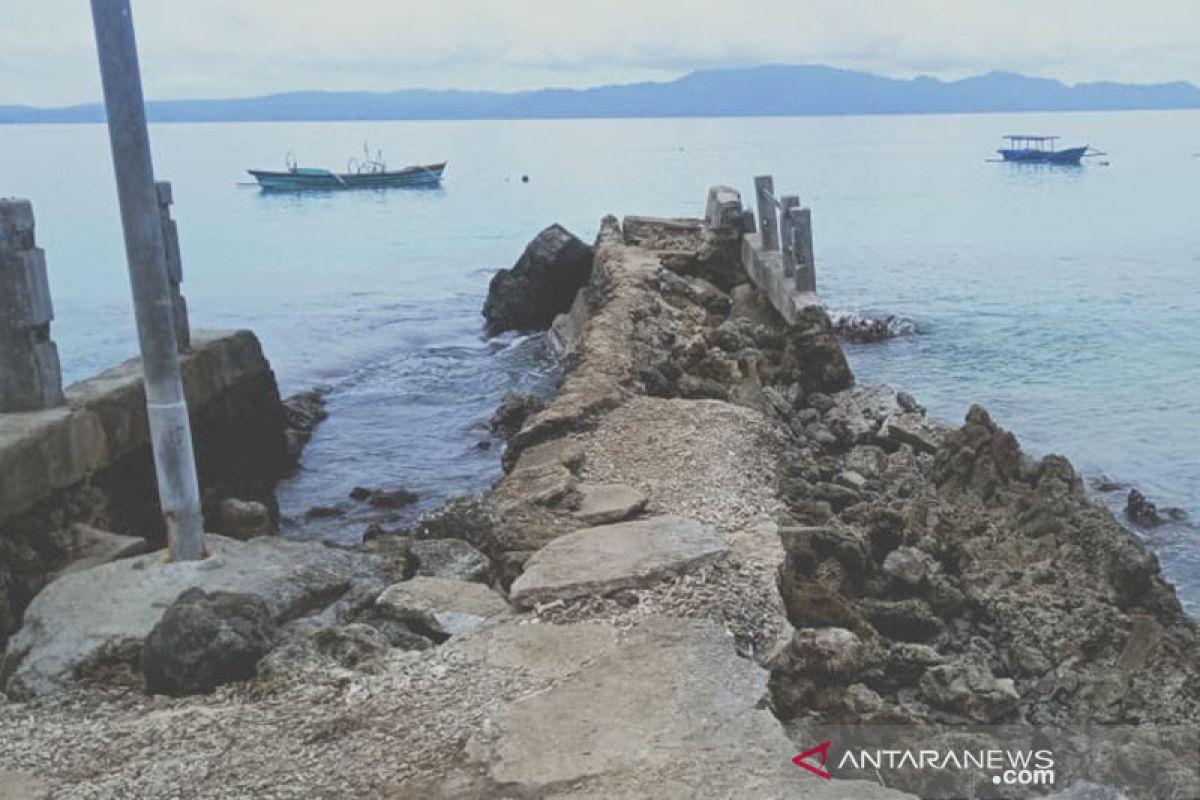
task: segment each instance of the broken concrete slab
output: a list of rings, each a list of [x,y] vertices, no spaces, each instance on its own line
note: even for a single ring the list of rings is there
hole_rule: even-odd
[[[162,552],[116,561],[59,577],[34,598],[26,611],[24,625],[10,641],[2,672],[9,677],[5,689],[12,697],[23,698],[55,691],[70,682],[75,671],[107,647],[146,637],[168,606],[189,587],[260,595],[278,623],[327,607],[356,583],[386,586],[380,561],[373,556],[312,543],[289,541],[273,537],[242,542],[211,534],[205,539],[210,556],[202,561],[167,563]]]
[[[592,525],[600,525],[619,522],[637,514],[646,506],[647,498],[643,493],[630,486],[622,484],[581,484],[578,488],[581,500],[575,516]]]
[[[468,632],[478,627],[487,619],[509,613],[509,606],[501,596],[482,584],[446,578],[419,576],[406,581],[394,584],[380,594],[375,605],[380,611],[401,621],[414,624],[434,634],[444,637]]]
[[[778,722],[760,703],[766,692],[767,672],[736,654],[730,634],[710,620],[651,618],[628,633],[621,644],[549,689],[525,697],[500,709],[466,745],[468,759],[486,771],[493,785],[507,787],[514,795],[563,798],[659,797],[720,798],[860,798],[876,800],[909,797],[874,784],[844,781],[820,781],[790,762],[797,751]]]
[[[714,562],[728,552],[729,546],[716,530],[693,519],[668,515],[648,519],[582,529],[556,538],[529,558],[522,574],[512,584],[509,597],[517,605],[527,607],[540,603],[589,595],[604,595],[621,589],[639,587],[673,574],[677,574]]]
[[[490,624],[445,645],[473,660],[484,661],[489,667],[525,671],[537,677],[556,680],[572,674],[595,659],[615,649],[618,645],[619,629],[608,622],[586,621],[568,624],[543,623],[536,620],[517,622],[511,617],[501,624]]]

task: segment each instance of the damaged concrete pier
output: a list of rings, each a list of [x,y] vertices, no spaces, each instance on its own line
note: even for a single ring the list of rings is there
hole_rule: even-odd
[[[487,493],[452,500],[406,529],[374,538],[355,551],[284,542],[311,565],[302,603],[285,583],[262,591],[262,613],[279,626],[253,671],[204,695],[149,697],[141,662],[169,614],[141,608],[130,582],[144,581],[160,599],[201,575],[122,561],[95,568],[96,583],[121,586],[119,610],[137,621],[89,642],[88,664],[64,658],[72,627],[62,620],[87,597],[88,581],[80,575],[47,586],[31,606],[10,690],[24,702],[0,705],[0,764],[50,794],[155,797],[190,791],[200,797],[599,798],[897,800],[925,794],[921,773],[841,768],[835,740],[826,781],[792,760],[828,740],[826,725],[902,726],[925,746],[948,748],[969,725],[1073,731],[1055,743],[1057,789],[1085,777],[1139,798],[1197,796],[1194,732],[1200,702],[1199,634],[1142,543],[1087,498],[1070,463],[1058,456],[1033,459],[977,405],[956,428],[929,419],[914,398],[891,388],[858,385],[825,310],[798,278],[811,263],[803,215],[791,214],[792,274],[779,245],[751,235],[737,194],[724,188],[711,195],[706,218],[606,217],[592,248],[554,225],[531,244],[503,285],[567,261],[578,280],[550,327],[564,370],[554,398],[514,424],[499,482]],[[993,797],[990,777],[963,771],[946,797]],[[1089,725],[1120,730],[1121,751],[1086,735]],[[256,592],[242,569],[208,587]],[[282,549],[256,539],[254,558],[279,565]],[[210,601],[196,596],[175,600],[170,610]]]

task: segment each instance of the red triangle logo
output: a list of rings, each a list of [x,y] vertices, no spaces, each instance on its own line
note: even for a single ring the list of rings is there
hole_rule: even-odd
[[[827,780],[831,780],[831,775],[823,769],[808,763],[806,759],[819,753],[820,757],[820,767],[824,767],[826,763],[828,751],[832,743],[828,741],[796,756],[792,759],[792,763],[803,768],[820,777]]]

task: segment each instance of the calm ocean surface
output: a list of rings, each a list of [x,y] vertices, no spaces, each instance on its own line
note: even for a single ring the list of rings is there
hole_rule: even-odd
[[[971,402],[981,402],[1034,453],[1063,452],[1083,471],[1136,485],[1161,506],[1178,506],[1200,519],[1200,221],[1200,112],[879,117],[478,122],[198,124],[153,126],[157,175],[173,181],[193,328],[250,327],[259,333],[285,392],[320,384],[330,386],[330,416],[306,453],[301,473],[280,489],[285,513],[294,515],[315,504],[340,504],[354,485],[411,487],[423,495],[422,508],[490,483],[498,474],[498,452],[479,450],[488,415],[506,392],[547,387],[555,371],[538,337],[484,341],[478,315],[491,271],[510,265],[537,230],[556,220],[590,241],[603,214],[701,215],[708,186],[728,182],[748,194],[751,176],[771,172],[780,191],[797,192],[814,210],[819,286],[831,308],[892,311],[915,319],[923,335],[851,349],[852,366],[863,382],[889,382],[912,391],[938,418],[958,422]],[[54,329],[68,381],[78,379],[135,353],[134,331],[105,130],[100,126],[0,126],[0,193],[32,199],[58,313]],[[288,149],[305,165],[341,167],[366,139],[395,165],[449,159],[444,189],[270,196],[241,184],[247,167],[279,168]],[[1108,151],[1111,164],[1072,170],[986,163],[1004,133],[1052,133]],[[1194,609],[1200,606],[1200,539],[1193,528],[1177,524],[1143,532]],[[355,535],[363,525],[352,517],[324,534]]]

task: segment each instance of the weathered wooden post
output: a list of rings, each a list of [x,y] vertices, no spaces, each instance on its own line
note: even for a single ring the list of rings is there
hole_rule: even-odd
[[[163,239],[177,345],[180,353],[185,352],[190,348],[190,327],[187,312],[186,300],[180,291],[183,278],[181,256],[177,226],[171,215],[170,207],[173,202],[173,193],[170,181],[157,181],[156,187]]]
[[[53,311],[47,277],[44,251],[36,246],[34,218],[30,201],[22,199],[0,199],[0,412],[15,412],[45,409],[64,403],[60,366],[56,345],[49,337]]]
[[[778,251],[779,243],[773,185],[773,178],[769,176],[757,176],[754,180],[762,250],[767,251]]]
[[[781,262],[785,276],[792,277],[796,273],[797,257],[795,247],[793,217],[790,212],[799,206],[799,198],[794,195],[787,195],[780,198],[779,231]]]
[[[796,286],[799,291],[808,292],[816,292],[816,279],[811,216],[810,208],[791,208],[788,212],[792,220],[792,233],[797,264],[796,276]]]
[[[167,271],[158,193],[155,186],[137,52],[129,0],[91,0],[91,5],[132,291],[142,360],[149,426],[160,500],[172,560],[196,560],[205,557],[202,517],[190,424],[180,371],[170,284]]]

